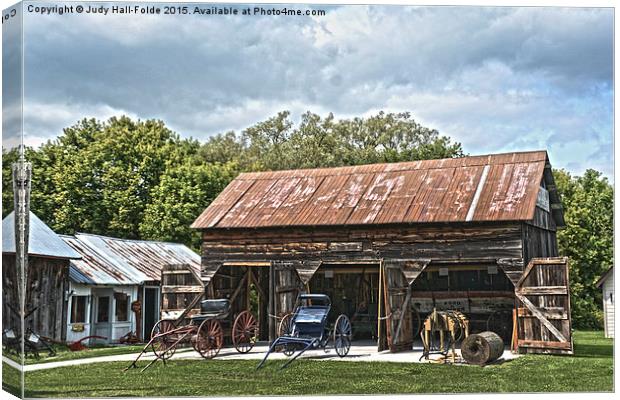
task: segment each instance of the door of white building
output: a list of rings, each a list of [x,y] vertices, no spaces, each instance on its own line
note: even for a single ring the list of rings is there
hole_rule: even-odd
[[[113,314],[112,316],[113,291],[110,287],[103,289],[93,289],[92,293],[93,295],[93,312],[91,313],[92,319],[92,334],[106,338],[105,340],[101,339],[93,340],[93,342],[98,343],[104,342],[109,343],[112,338],[112,322]]]

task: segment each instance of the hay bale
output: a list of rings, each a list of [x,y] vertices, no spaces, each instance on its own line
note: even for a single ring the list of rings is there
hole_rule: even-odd
[[[500,336],[493,332],[487,331],[477,334],[471,334],[461,343],[461,354],[464,360],[470,364],[481,365],[481,366],[496,360],[503,354],[504,344]]]

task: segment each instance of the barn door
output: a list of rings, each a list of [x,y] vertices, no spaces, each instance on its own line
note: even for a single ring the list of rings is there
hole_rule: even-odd
[[[387,324],[386,329],[388,346],[391,352],[410,350],[413,344],[413,333],[411,307],[411,285],[424,269],[430,263],[430,259],[392,259],[383,261],[383,276],[384,294],[385,312]]]
[[[515,286],[515,294],[518,300],[517,317],[518,328],[517,335],[519,349],[525,352],[538,353],[557,353],[572,354],[573,350],[571,332],[569,281],[569,271],[568,258],[536,258],[531,260],[520,279]]]
[[[299,293],[303,288],[294,265],[291,263],[274,263],[275,299],[275,315],[281,317],[294,311],[295,302]]]
[[[199,275],[187,264],[173,264],[162,267],[161,284],[161,306],[162,318],[179,320],[185,317],[193,314],[199,312],[199,301],[203,298],[204,292],[204,285]],[[150,332],[145,332],[145,335],[150,335]]]
[[[391,352],[410,350],[413,344],[412,323],[409,303],[411,298],[411,290],[404,277],[403,273],[399,267],[386,265],[384,270],[385,276],[385,283],[384,285],[386,298],[385,301],[387,317],[387,333],[388,345]]]

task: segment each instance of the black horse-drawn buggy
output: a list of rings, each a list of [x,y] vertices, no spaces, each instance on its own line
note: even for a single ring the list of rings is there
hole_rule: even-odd
[[[271,353],[280,349],[285,355],[289,357],[298,352],[280,368],[284,368],[308,350],[322,348],[326,353],[330,339],[338,357],[345,357],[350,350],[352,334],[350,319],[344,314],[339,315],[331,328],[328,327],[328,319],[331,306],[331,300],[327,295],[319,294],[300,294],[297,299],[294,313],[290,314],[283,319],[280,325],[280,335],[270,346],[265,356],[256,369],[262,367]]]

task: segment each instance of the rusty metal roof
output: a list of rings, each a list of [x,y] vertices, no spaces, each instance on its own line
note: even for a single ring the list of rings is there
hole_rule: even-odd
[[[539,189],[548,160],[546,151],[533,151],[457,158],[330,168],[247,173],[240,174],[192,224],[192,228],[251,228],[285,226],[318,226],[478,221],[527,220],[533,219]]]
[[[89,234],[78,233],[74,236],[61,235],[62,239],[78,253],[83,257],[78,260],[72,260],[70,266],[70,278],[77,283],[105,285],[130,285],[141,284],[146,281],[159,281],[161,277],[161,269],[168,264],[189,264],[199,276],[200,272],[200,256],[187,247],[181,244],[164,242],[121,239]]]

